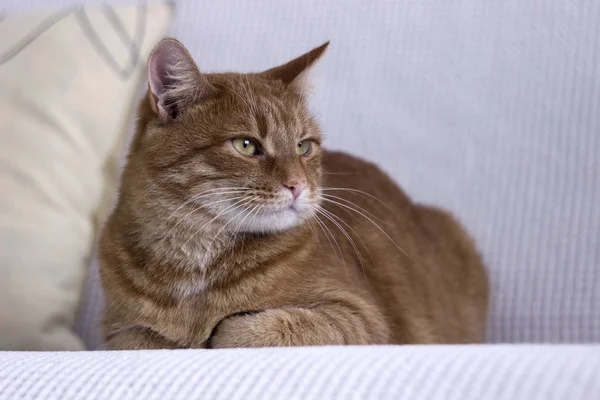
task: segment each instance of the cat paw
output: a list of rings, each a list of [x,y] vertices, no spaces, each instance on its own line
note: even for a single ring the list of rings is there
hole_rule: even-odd
[[[238,315],[223,320],[216,329],[210,341],[210,348],[259,347],[306,346],[344,343],[342,335],[336,330],[324,323],[318,314],[311,310],[299,308],[290,308],[288,309],[273,309],[260,312],[254,314]]]

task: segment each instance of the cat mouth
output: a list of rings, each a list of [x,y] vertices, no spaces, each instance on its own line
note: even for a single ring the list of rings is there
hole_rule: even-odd
[[[263,206],[256,210],[251,206],[248,211],[239,217],[239,226],[235,228],[239,232],[280,232],[292,228],[303,222],[311,212],[311,205],[307,200],[300,201],[296,200],[273,203],[263,203]]]
[[[290,200],[285,207],[285,208],[295,210],[297,209],[297,204],[296,200]]]
[[[272,214],[277,214],[285,212],[290,212],[290,211],[298,213],[302,211],[302,207],[298,205],[296,201],[290,201],[285,204],[281,205],[275,205],[269,208],[271,209],[266,212],[268,212]]]

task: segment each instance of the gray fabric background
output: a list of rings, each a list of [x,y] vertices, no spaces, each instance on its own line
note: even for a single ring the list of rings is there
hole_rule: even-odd
[[[379,163],[416,199],[451,208],[475,236],[490,268],[494,293],[489,332],[490,342],[600,342],[600,1],[590,0],[401,0],[393,1],[275,0],[180,1],[172,32],[192,51],[201,69],[248,71],[264,69],[288,60],[330,38],[330,49],[315,71],[313,104],[327,136],[325,144],[330,148],[346,150]],[[0,8],[9,11],[78,3],[57,0],[0,0]]]

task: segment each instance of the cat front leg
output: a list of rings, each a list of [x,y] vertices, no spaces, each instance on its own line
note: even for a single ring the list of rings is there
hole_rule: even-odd
[[[165,349],[171,349],[182,348],[151,329],[137,326],[126,326],[112,331],[107,334],[105,345],[107,350],[142,350]]]
[[[385,329],[375,334],[369,328],[367,321],[361,316],[342,305],[326,305],[312,308],[301,308],[297,307],[270,309],[252,314],[238,315],[227,318],[219,323],[209,341],[208,347],[214,348],[308,346],[339,345],[355,345],[378,344],[387,342],[385,335]]]

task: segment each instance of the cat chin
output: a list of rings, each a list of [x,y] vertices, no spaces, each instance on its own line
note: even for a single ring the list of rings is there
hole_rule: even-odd
[[[290,229],[301,224],[305,219],[300,212],[290,208],[278,211],[266,213],[249,218],[243,222],[243,225],[238,230],[238,232],[257,233],[276,233]]]

